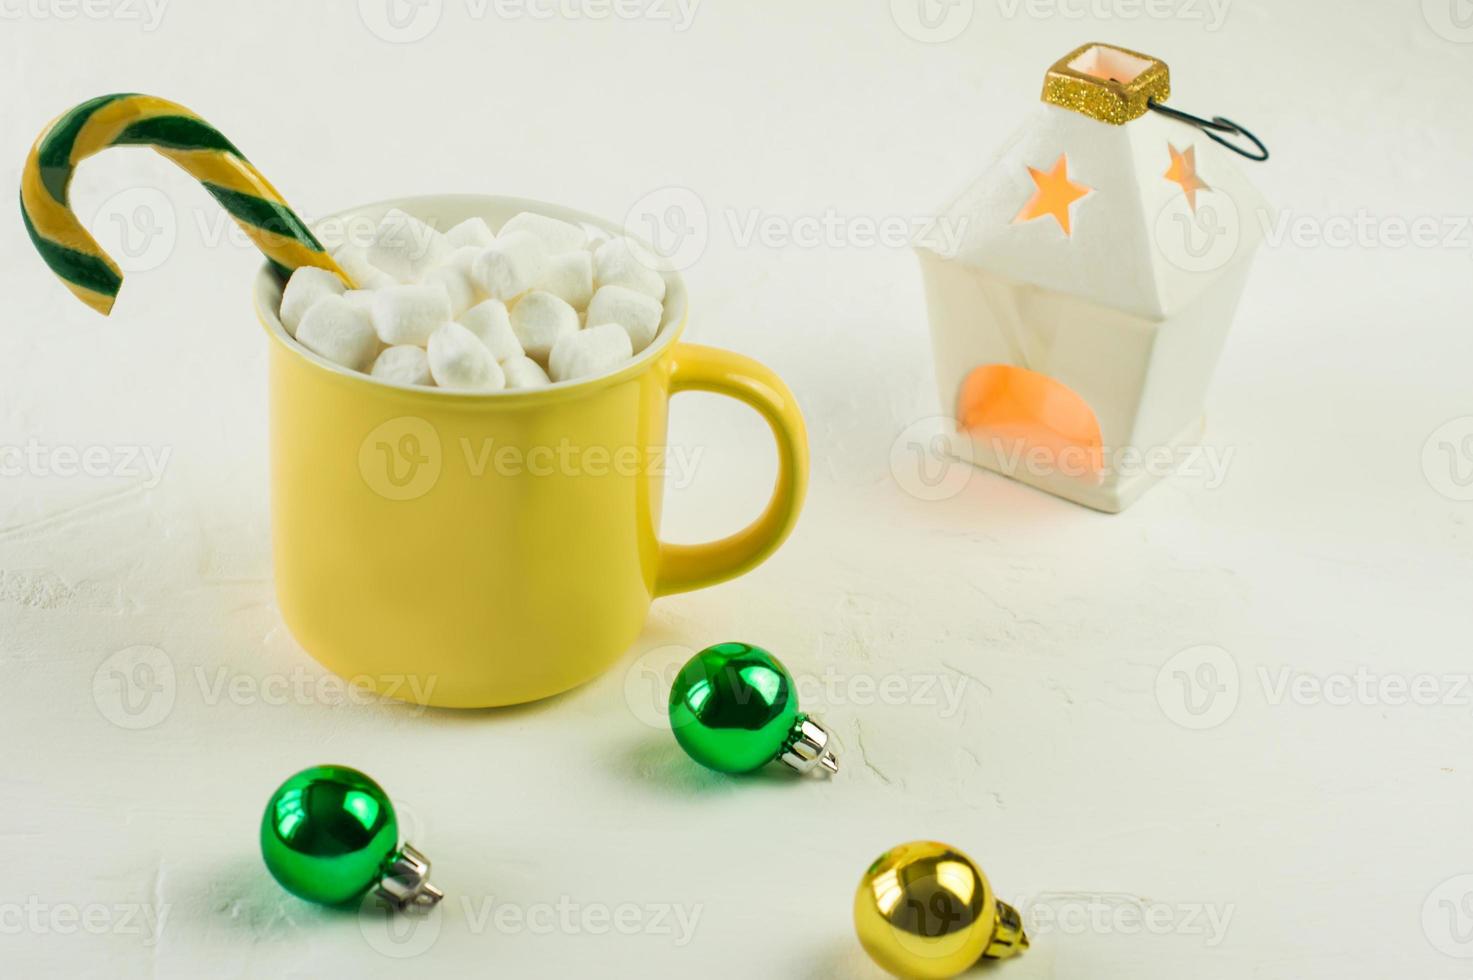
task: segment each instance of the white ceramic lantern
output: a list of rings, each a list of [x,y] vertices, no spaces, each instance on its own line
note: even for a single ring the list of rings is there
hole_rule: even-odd
[[[1123,49],[1091,43],[1070,54],[1047,72],[1042,102],[976,181],[937,218],[958,243],[947,254],[922,246],[921,255],[941,398],[958,422],[950,443],[958,456],[1089,507],[1118,513],[1184,458],[1201,437],[1204,397],[1262,232],[1263,202],[1232,162],[1232,155],[1194,126],[1151,110],[1169,96],[1169,73],[1164,62]]]

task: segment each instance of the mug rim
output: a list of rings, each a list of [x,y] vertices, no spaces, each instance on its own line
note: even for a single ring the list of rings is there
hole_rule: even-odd
[[[681,336],[688,322],[689,302],[683,278],[676,270],[659,270],[666,283],[663,318],[653,342],[617,370],[592,377],[557,382],[534,388],[476,392],[388,382],[337,364],[308,349],[288,334],[276,311],[283,285],[269,263],[263,263],[253,285],[253,303],[259,321],[269,337],[286,351],[338,382],[430,400],[441,405],[488,405],[559,400],[618,384],[645,372]],[[605,219],[566,206],[519,197],[468,193],[452,193],[391,198],[343,209],[311,223],[315,226],[397,208],[417,217],[416,207],[438,206],[464,209],[471,218],[476,209],[511,209],[509,217],[524,210],[597,228],[616,237],[627,237],[648,248],[648,243]]]

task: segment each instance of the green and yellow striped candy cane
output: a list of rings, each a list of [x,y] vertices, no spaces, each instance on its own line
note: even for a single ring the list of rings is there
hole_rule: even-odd
[[[69,187],[78,163],[111,146],[148,145],[195,177],[226,210],[284,277],[300,266],[317,266],[333,272],[351,287],[352,281],[336,264],[300,218],[291,211],[274,188],[223,135],[187,108],[157,97],[138,94],[112,94],[85,101],[53,121],[38,138],[26,162],[21,185],[21,210],[28,233],[44,261],[78,298],[106,316],[111,310],[123,279],[120,269],[78,220],[68,202]]]

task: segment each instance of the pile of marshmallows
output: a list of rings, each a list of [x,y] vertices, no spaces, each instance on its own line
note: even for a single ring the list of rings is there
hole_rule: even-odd
[[[349,291],[335,274],[310,266],[295,270],[284,289],[279,312],[282,325],[300,344],[329,361],[388,382],[478,392],[530,388],[609,372],[649,345],[661,324],[666,285],[649,254],[628,239],[592,237],[579,226],[528,211],[511,218],[496,235],[482,218],[469,219],[442,233],[402,211],[390,210],[366,245],[349,242],[333,252],[334,259],[360,288]]]

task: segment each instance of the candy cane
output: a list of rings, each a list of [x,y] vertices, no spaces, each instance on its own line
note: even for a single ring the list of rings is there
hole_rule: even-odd
[[[283,277],[300,266],[317,266],[333,272],[351,287],[353,283],[271,185],[223,135],[190,110],[167,100],[141,94],[113,94],[85,101],[55,120],[38,138],[26,162],[21,184],[21,209],[26,228],[43,260],[78,298],[106,316],[111,310],[123,279],[122,272],[77,219],[68,202],[69,185],[79,162],[111,146],[148,145],[195,177],[235,220]]]

